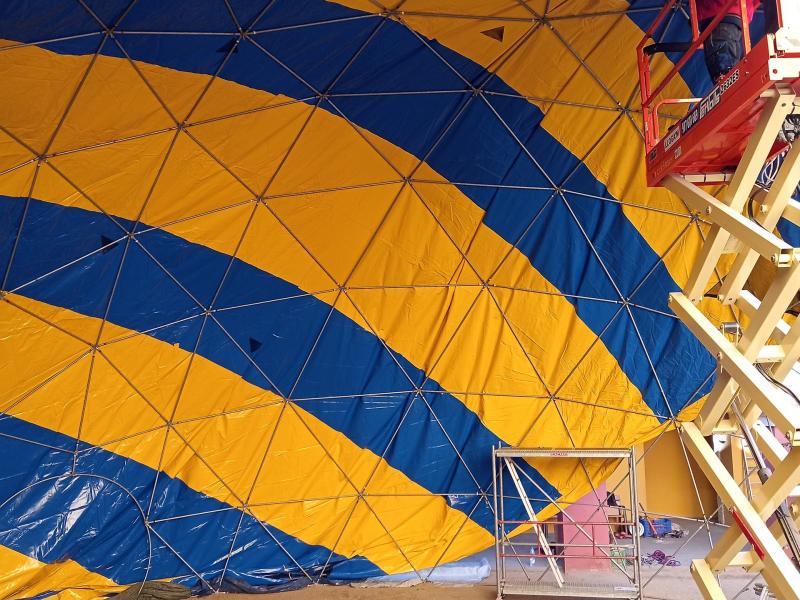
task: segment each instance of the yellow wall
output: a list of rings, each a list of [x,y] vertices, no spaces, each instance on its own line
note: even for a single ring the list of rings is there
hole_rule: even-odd
[[[701,509],[677,432],[673,430],[666,433],[659,438],[642,446],[635,447],[638,458],[644,456],[637,466],[638,499],[647,512],[654,516],[663,515],[699,518],[704,514],[711,515],[717,508],[716,493],[693,459],[689,458],[702,505]],[[628,482],[623,480],[627,475],[627,466],[623,463],[608,480],[608,490],[617,488],[615,492],[623,505],[630,506]]]

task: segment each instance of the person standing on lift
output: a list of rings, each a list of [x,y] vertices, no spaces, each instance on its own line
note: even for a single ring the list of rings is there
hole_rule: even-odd
[[[744,58],[744,46],[741,9],[739,2],[734,2],[703,44],[705,64],[711,81],[715,85]],[[764,14],[765,32],[774,33],[778,30],[777,0],[746,0],[746,8],[748,23],[752,22],[756,10],[761,4]],[[728,4],[727,0],[695,0],[700,32],[705,31],[714,19]],[[788,142],[793,142],[800,132],[800,115],[792,114],[786,118],[780,138]],[[690,47],[689,43],[667,43],[654,43],[643,50],[650,55],[661,52],[684,51]]]
[[[705,63],[712,83],[716,84],[744,58],[744,46],[740,2],[735,2],[703,44]],[[696,0],[697,15],[701,32],[706,29],[727,4],[726,0]],[[777,6],[775,0],[765,0],[762,5],[765,19],[765,33],[775,33],[778,28]],[[781,137],[790,143],[794,141],[800,131],[800,115],[792,114],[787,117],[782,129]],[[756,9],[762,4],[761,0],[746,0],[746,6],[748,23],[752,22]]]
[[[741,8],[739,2],[735,2],[711,33],[704,43],[704,56],[707,69],[714,85],[737,64],[744,58],[744,51]],[[697,16],[701,33],[705,31],[714,19],[724,8],[727,0],[696,0]],[[746,0],[746,6],[748,23],[752,21],[755,11],[762,0]],[[766,5],[772,5],[774,10],[774,1],[767,0],[764,9],[767,10]],[[773,32],[778,26],[775,18],[774,29],[765,29]]]

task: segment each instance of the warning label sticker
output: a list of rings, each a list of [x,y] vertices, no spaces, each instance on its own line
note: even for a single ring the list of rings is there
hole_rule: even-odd
[[[735,83],[739,81],[740,75],[739,69],[736,69],[723,83],[717,86],[681,121],[680,128],[681,134],[685,134],[693,127],[710,113],[719,103],[722,97]]]

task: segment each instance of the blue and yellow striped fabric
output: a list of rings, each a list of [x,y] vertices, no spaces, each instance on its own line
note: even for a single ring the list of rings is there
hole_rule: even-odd
[[[208,590],[341,580],[424,570],[471,554],[493,544],[492,446],[628,446],[648,439],[692,412],[711,384],[714,361],[667,310],[666,297],[685,280],[702,234],[675,196],[645,187],[633,49],[656,10],[593,0],[551,3],[506,1],[406,0],[400,13],[366,0],[42,0],[9,0],[0,5],[0,450],[0,595],[5,598],[41,597],[90,598],[145,579],[170,579]],[[554,513],[553,499],[579,499],[614,466],[594,466],[589,476],[556,460],[529,463],[527,482],[543,515]],[[704,83],[692,62],[669,90],[681,97]],[[512,500],[507,517],[523,517],[523,507]]]

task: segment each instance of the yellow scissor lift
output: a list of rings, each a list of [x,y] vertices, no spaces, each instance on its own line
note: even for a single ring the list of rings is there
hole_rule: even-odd
[[[800,552],[796,522],[800,519],[800,500],[793,497],[800,478],[800,386],[794,391],[790,375],[800,356],[800,317],[791,324],[783,319],[800,289],[800,249],[793,248],[772,232],[782,217],[800,226],[800,204],[791,198],[800,180],[800,138],[793,146],[778,140],[786,116],[800,109],[800,1],[778,0],[779,29],[751,48],[747,24],[743,26],[747,56],[702,99],[661,99],[666,79],[651,92],[648,42],[674,2],[669,2],[638,47],[649,185],[671,189],[710,228],[683,291],[670,294],[670,308],[718,360],[717,379],[696,420],[680,425],[687,447],[730,512],[733,523],[705,559],[693,560],[690,570],[705,599],[722,600],[726,597],[715,575],[734,567],[761,574],[772,592],[779,599],[800,599],[800,572],[795,558]],[[716,432],[741,437],[759,464],[760,485],[749,498],[705,439]],[[711,301],[738,307],[746,322],[734,340],[717,327],[697,306],[708,294],[715,272],[721,279]],[[691,108],[662,138],[658,133],[659,106],[687,102]],[[774,266],[775,275],[760,297],[745,288],[761,257]],[[667,78],[674,75],[722,19],[722,12],[702,34],[692,17],[693,38],[688,50]],[[768,160],[780,165],[770,186],[758,185],[759,176]],[[710,184],[724,186],[716,197],[701,187]],[[746,8],[742,0],[730,0],[729,4]]]

